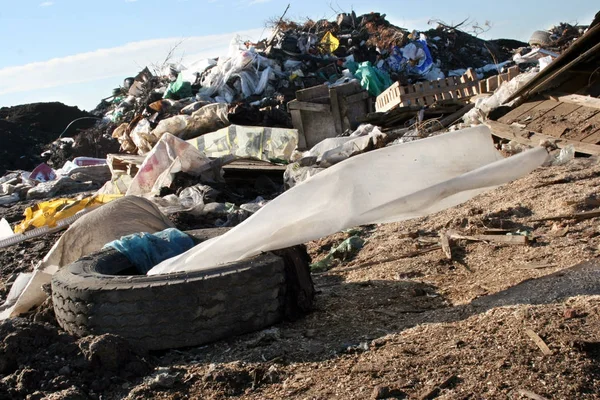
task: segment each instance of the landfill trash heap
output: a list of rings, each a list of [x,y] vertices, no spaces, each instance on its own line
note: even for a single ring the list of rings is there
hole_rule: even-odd
[[[339,15],[335,21],[309,21],[298,23],[283,19],[274,26],[270,37],[253,44],[238,37],[233,40],[227,57],[197,61],[185,66],[178,64],[165,64],[152,72],[147,68],[134,77],[125,79],[123,86],[114,90],[112,96],[103,100],[93,112],[107,123],[114,123],[119,125],[112,135],[120,141],[122,151],[133,154],[146,154],[166,131],[185,140],[216,130],[205,123],[209,119],[214,122],[215,111],[199,112],[204,107],[215,103],[227,104],[227,110],[219,110],[220,122],[216,129],[230,124],[292,128],[292,121],[285,105],[295,98],[296,91],[324,84],[335,85],[358,79],[371,96],[376,97],[395,82],[404,84],[439,79],[448,76],[460,76],[468,68],[474,68],[481,77],[498,74],[497,61],[511,59],[515,50],[528,47],[526,43],[511,40],[485,41],[458,29],[440,23],[437,28],[424,32],[411,31],[391,25],[385,18],[385,14],[373,13],[358,16],[353,13]]]

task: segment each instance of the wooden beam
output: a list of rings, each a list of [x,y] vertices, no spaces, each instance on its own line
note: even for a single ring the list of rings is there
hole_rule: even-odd
[[[331,106],[328,104],[323,104],[301,101],[295,100],[288,103],[288,108],[291,110],[302,110],[306,111],[325,112],[331,112]]]
[[[535,132],[524,130],[516,126],[503,124],[495,121],[488,120],[484,123],[491,129],[493,135],[504,139],[517,141],[516,142],[530,146],[538,146],[541,141],[548,140],[556,144],[557,148],[562,148],[572,144],[576,152],[591,155],[600,155],[600,146],[598,145],[586,143],[565,139],[558,139],[554,137]]]
[[[545,97],[557,101],[581,106],[588,107],[600,110],[600,98],[591,97],[589,96],[585,96],[574,94],[567,95],[549,95]]]

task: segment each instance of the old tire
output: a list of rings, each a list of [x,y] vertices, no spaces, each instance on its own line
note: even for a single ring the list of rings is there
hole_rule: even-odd
[[[551,33],[547,31],[543,31],[537,30],[539,31],[534,31],[531,36],[528,43],[532,46],[537,46],[544,47],[549,46],[552,44]]]
[[[85,257],[57,272],[52,279],[52,297],[57,321],[64,330],[77,336],[108,333],[120,335],[136,345],[151,350],[195,346],[227,337],[261,329],[280,321],[286,310],[286,292],[289,285],[289,267],[286,275],[286,258],[269,253],[206,271],[153,276],[137,275],[123,275],[132,269],[126,257],[114,250],[106,250]],[[214,230],[200,230],[193,234],[201,240],[222,233]]]

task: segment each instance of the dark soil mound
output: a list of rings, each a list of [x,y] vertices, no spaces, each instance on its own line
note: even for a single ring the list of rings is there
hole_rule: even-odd
[[[149,372],[152,366],[123,339],[114,335],[106,335],[77,339],[60,331],[57,327],[49,324],[34,322],[24,319],[16,318],[0,322],[0,395],[0,399],[28,398],[32,395],[36,398],[45,398],[50,394],[65,390],[69,390],[80,393],[78,398],[88,398],[88,393],[106,390],[111,384],[133,381]]]
[[[44,146],[53,140],[53,134],[43,132],[27,126],[22,126],[0,119],[0,157],[0,175],[4,175],[7,170],[19,169],[30,170],[34,168],[42,160],[39,156]]]
[[[54,140],[73,120],[84,117],[91,117],[92,115],[75,107],[68,106],[59,102],[51,102],[49,103],[36,103],[0,108],[0,119],[9,121],[21,126],[26,126],[37,130],[55,134]],[[86,129],[92,127],[96,122],[92,118],[76,122],[63,136],[71,136],[81,129]]]

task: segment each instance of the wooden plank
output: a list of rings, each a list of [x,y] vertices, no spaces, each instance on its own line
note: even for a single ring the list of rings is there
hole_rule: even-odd
[[[579,141],[587,137],[600,128],[600,109],[591,108],[582,106],[568,115],[568,116],[564,122],[568,124],[568,128],[562,136],[567,139]]]
[[[581,106],[593,108],[600,110],[600,98],[596,98],[589,96],[584,96],[576,94],[568,94],[570,95],[548,96],[548,98],[561,102],[578,105]]]
[[[517,76],[518,74],[519,76],[520,71],[519,67],[515,65],[515,66],[510,67],[508,70],[508,76],[509,80],[511,80]]]
[[[582,142],[587,143],[594,144],[598,144],[600,141],[600,129],[597,129],[588,136],[581,140]]]
[[[530,338],[538,347],[542,352],[545,355],[551,355],[553,354],[552,350],[550,350],[546,343],[532,330],[530,329],[526,329],[525,332]]]
[[[530,146],[538,146],[541,141],[549,140],[555,143],[559,149],[571,144],[572,144],[577,152],[592,155],[600,155],[600,146],[594,144],[584,143],[566,139],[557,139],[540,133],[527,131],[515,126],[503,124],[499,122],[489,120],[484,123],[492,130],[493,135],[502,138],[509,140],[515,140],[516,142]]]
[[[496,76],[494,76],[487,79],[487,84],[488,92],[494,92],[498,87],[498,80]]]
[[[487,82],[484,80],[482,80],[478,82],[478,93],[481,94],[487,93]]]
[[[348,104],[358,102],[366,99],[370,96],[369,95],[367,91],[363,91],[358,93],[347,96],[346,96],[345,100]]]
[[[527,124],[532,122],[536,119],[541,117],[549,111],[558,106],[560,103],[550,100],[546,100],[528,112],[522,115],[514,121],[523,124]]]
[[[336,88],[332,87],[329,91],[329,95],[331,104],[331,112],[333,116],[334,126],[335,124],[335,130],[338,135],[343,133],[343,127],[341,118],[340,101]]]
[[[480,240],[488,242],[492,242],[501,244],[514,245],[526,245],[529,241],[527,236],[519,235],[475,235],[474,237]]]
[[[566,121],[566,117],[571,113],[582,106],[565,103],[559,103],[559,105],[555,107],[540,117],[526,124],[527,129],[542,133],[553,137],[560,138],[566,131],[572,127],[571,122]]]
[[[314,103],[303,101],[294,100],[287,104],[290,110],[299,110],[319,112],[327,112],[327,113],[331,112],[331,106],[328,104],[324,104]]]
[[[315,87],[314,87],[297,91],[296,94],[296,99],[300,101],[309,101],[318,98],[329,97],[329,88],[325,85],[320,85]]]
[[[528,112],[543,102],[543,101],[537,101],[525,103],[515,108],[506,114],[502,117],[498,119],[498,122],[510,124],[519,118],[519,117]]]
[[[591,211],[576,213],[565,214],[549,217],[532,220],[531,222],[538,222],[555,221],[566,220],[564,219],[585,220],[600,217],[600,210],[593,210]]]
[[[298,130],[298,149],[303,150],[307,148],[306,140],[303,127],[303,122],[301,112],[300,110],[294,110],[290,110],[292,120],[292,124],[294,128]]]

